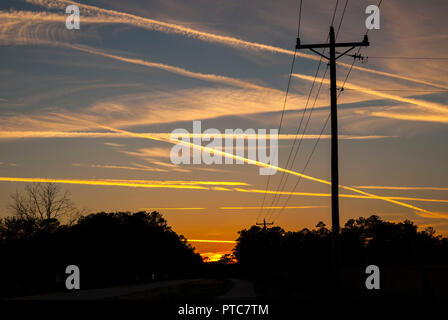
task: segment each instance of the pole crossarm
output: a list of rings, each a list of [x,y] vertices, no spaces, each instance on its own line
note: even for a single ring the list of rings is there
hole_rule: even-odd
[[[339,43],[335,43],[333,44],[335,48],[338,47],[354,47],[365,46],[369,46],[370,44],[368,40],[368,36],[366,34],[362,42],[353,42]],[[300,42],[300,38],[297,38],[296,50],[297,49],[313,49],[326,48],[330,48],[331,44],[330,43],[316,44],[308,44],[302,45]]]
[[[265,218],[264,220],[263,218],[263,223],[256,223],[256,225],[262,225],[264,230],[266,229],[268,225],[273,225],[273,222],[266,222]]]

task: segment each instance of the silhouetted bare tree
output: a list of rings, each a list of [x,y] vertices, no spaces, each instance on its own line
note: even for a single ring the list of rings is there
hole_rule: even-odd
[[[22,194],[17,191],[11,195],[12,202],[8,206],[9,210],[15,215],[23,219],[31,220],[43,226],[48,225],[52,220],[64,218],[70,225],[82,214],[74,205],[70,198],[70,193],[68,190],[62,191],[60,187],[53,183],[48,183],[44,184],[36,183],[37,184],[26,184],[24,193]]]

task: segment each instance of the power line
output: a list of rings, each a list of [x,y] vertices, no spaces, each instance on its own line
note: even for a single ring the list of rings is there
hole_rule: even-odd
[[[345,4],[341,17],[340,21],[336,34],[336,40],[338,37],[339,33],[344,17],[348,3],[348,0],[346,0]]]
[[[278,130],[278,134],[280,134],[286,106],[286,104],[289,92],[292,75],[296,56],[297,49],[295,49],[295,50],[292,61],[291,66],[286,92],[282,110],[280,122]],[[268,175],[266,186],[266,190],[263,197],[261,208],[257,217],[257,223],[259,219],[261,214],[263,210],[266,198],[267,191],[269,187],[271,175]]]
[[[339,2],[339,0],[337,0],[336,3],[332,18],[331,23],[330,25],[333,26],[334,21],[338,6]]]
[[[308,49],[320,55],[328,61],[330,66],[330,96],[331,106],[330,110],[331,132],[331,217],[332,224],[331,229],[331,280],[333,293],[337,293],[340,287],[341,266],[340,259],[340,234],[339,199],[339,184],[338,145],[338,131],[337,108],[337,89],[336,60],[351,51],[356,47],[366,46],[370,45],[366,35],[361,42],[344,42],[338,43],[335,38],[334,26],[331,26],[329,34],[330,36],[330,42],[317,44],[302,44],[298,39],[296,49]],[[319,48],[329,48],[329,55],[328,57],[315,50]],[[336,55],[336,48],[348,48],[342,54]]]
[[[319,136],[314,145],[310,155],[309,156],[303,170],[300,172],[304,173],[314,153],[323,133],[327,125],[330,118],[330,114],[324,124]],[[339,97],[342,92],[346,82],[353,68],[353,66],[356,60],[355,56],[351,65],[347,73],[342,85],[342,90],[340,90],[337,97],[339,98]],[[292,194],[290,194],[282,208],[274,220],[275,221],[280,215],[287,204]],[[292,192],[294,192],[298,185],[301,180],[300,176],[294,187]],[[382,0],[379,0],[379,2],[377,6],[378,8],[381,6]],[[362,47],[358,47],[358,53],[357,51],[358,57]],[[365,35],[366,37],[369,31],[369,29],[368,28]],[[342,18],[340,23],[341,24],[342,22]],[[349,0],[347,0],[346,5],[348,1]],[[345,12],[345,7],[344,10]],[[339,32],[339,27],[338,30]]]
[[[310,154],[303,168],[300,172],[305,173],[306,169],[307,169],[311,159],[314,154],[318,144],[325,130],[331,115],[330,112],[319,134],[318,138],[317,138]],[[302,177],[300,176],[297,181],[293,189],[292,188],[292,193],[290,194],[282,207],[275,218],[274,217],[273,222],[277,220],[283,211],[289,201],[291,197],[293,192],[295,192],[296,189],[300,182]],[[348,76],[346,76],[345,81],[344,79],[343,85],[345,84],[348,78]],[[338,94],[338,99],[342,92],[341,90]],[[322,86],[322,81],[321,84]]]
[[[391,56],[370,56],[367,58],[372,59],[395,59],[406,60],[404,59],[413,60],[448,60],[448,57],[409,57]]]
[[[280,134],[282,126],[285,110],[291,82],[296,56],[297,50],[297,48],[295,48],[290,70],[289,77],[286,90],[285,97],[282,110],[281,117],[278,130],[278,134]],[[271,175],[268,175],[266,186],[266,191],[264,194],[262,202],[261,208],[257,217],[257,223],[259,219],[262,211],[263,211],[264,204],[266,199],[266,195],[269,187],[270,179]],[[298,22],[297,37],[299,37],[300,33],[301,20],[302,6],[302,1],[304,0],[300,0],[299,11],[298,16]]]
[[[322,56],[321,56],[317,70],[312,83],[304,109],[302,113],[301,119],[297,130],[295,136],[285,167],[288,169],[291,169],[294,163],[294,161],[298,153],[305,131],[303,133],[301,138],[297,149],[294,156],[294,160],[292,162],[289,166],[290,159],[297,141],[306,111],[307,111],[309,100],[311,96],[322,61]],[[281,197],[281,193],[284,189],[288,180],[289,176],[283,172],[279,183],[274,194],[271,204],[271,207],[278,203]],[[337,0],[335,6],[333,13],[331,22],[331,26],[333,25],[335,17],[339,3],[339,0]],[[272,217],[273,211],[271,208],[266,214],[270,218]],[[341,25],[343,17],[345,13],[346,6],[345,5],[341,20],[339,24],[339,30]],[[321,83],[326,74],[328,67],[328,65],[324,75],[322,78]],[[329,39],[329,36],[327,36],[327,43]],[[325,52],[325,48],[322,53],[323,55]],[[317,94],[315,101],[316,101],[318,96]],[[315,102],[314,101],[313,108],[314,109]],[[310,118],[308,117],[308,123]],[[310,113],[312,113],[312,109]],[[319,90],[320,93],[320,87]]]
[[[292,147],[291,146],[290,152],[288,156],[287,162],[285,167],[289,170],[291,169],[294,163],[296,157],[300,148],[306,128],[306,126],[302,134],[300,141],[298,137],[300,134],[300,130],[302,126],[303,121],[309,102],[315,84],[322,60],[321,59],[314,77],[311,89],[310,89],[309,93],[301,119],[300,123],[296,132]],[[283,171],[281,179],[276,189],[277,190],[272,200],[271,207],[276,206],[287,183],[289,176],[284,173]],[[290,164],[291,155],[293,154],[295,146],[299,140],[299,143],[295,153],[293,159]],[[329,67],[327,67],[323,76],[322,75],[321,83],[322,84],[324,78]],[[270,214],[269,215],[268,221],[272,216],[273,211],[271,210],[266,214]],[[320,91],[321,84],[317,92],[315,102]],[[314,110],[315,101],[310,112],[310,116],[312,112],[313,108]],[[307,127],[309,120],[309,116],[306,125]]]
[[[311,96],[320,68],[322,61],[322,57],[321,57],[315,74],[313,80],[303,111],[301,117],[298,127],[296,131],[292,146],[289,153],[285,168],[290,169],[293,167],[294,159],[290,165],[290,160],[300,132],[305,114],[308,108],[308,106]],[[282,172],[282,176],[274,194],[271,204],[271,207],[274,206],[274,202],[278,204],[278,201],[281,196],[281,192],[283,191],[289,177],[289,176],[284,173],[286,172]],[[272,208],[265,214],[269,216],[269,220],[272,215]],[[300,143],[296,153],[296,155],[300,146]],[[328,37],[327,40],[328,42]],[[294,158],[295,160],[295,155]]]
[[[332,293],[337,294],[340,288],[341,271],[340,238],[339,193],[338,137],[337,102],[338,95],[336,85],[337,81],[336,74],[336,60],[357,47],[369,46],[369,42],[366,34],[361,42],[354,42],[336,43],[334,28],[332,24],[329,31],[330,39],[330,43],[312,44],[303,45],[298,38],[296,49],[309,49],[318,54],[322,57],[329,61],[330,67],[330,96],[331,106],[330,110],[331,130],[331,219],[332,223],[331,230],[332,239],[331,246],[331,273]],[[329,55],[328,57],[315,50],[319,48],[329,48]],[[337,56],[335,50],[337,47],[346,48],[350,48]],[[356,56],[353,57],[355,62]],[[308,167],[309,160],[306,164]],[[350,69],[352,69],[354,61]]]
[[[324,132],[329,121],[330,117],[331,114],[329,113],[327,118],[322,128],[310,154],[301,172],[305,173],[306,170],[315,151],[323,133]],[[291,197],[293,192],[295,192],[296,189],[300,182],[302,177],[300,176],[297,181],[293,188],[291,193],[289,194],[287,199],[275,218],[274,217],[273,222],[275,222],[279,217],[283,211],[289,201]]]
[[[329,66],[328,65],[321,79],[320,85],[318,91],[311,109],[303,131],[300,140],[289,169],[291,169],[298,154],[306,131],[308,127],[312,113],[319,95],[321,88]],[[302,118],[289,154],[287,163],[286,167],[288,170],[288,166],[291,155],[293,153],[294,149],[301,127],[303,119],[304,113],[306,112],[310,96],[314,87],[316,79],[322,60],[322,55],[319,62],[318,69],[313,80],[313,83],[308,96],[304,111],[302,114]],[[285,173],[283,172],[280,182],[276,190],[271,206],[276,206],[281,198],[281,194],[286,186],[289,176],[287,175],[285,180],[281,188],[280,187],[284,179]],[[348,2],[348,0],[346,0],[344,8],[341,17],[338,28],[338,33],[339,33],[346,10]],[[337,1],[334,10],[332,19],[331,26],[333,25],[338,6],[339,1]],[[272,217],[273,213],[268,211],[269,217],[270,218]],[[326,42],[328,42],[329,37],[328,35]],[[324,55],[325,48],[322,53]],[[278,213],[277,217],[280,215]]]
[[[302,133],[298,147],[295,152],[292,163],[293,164],[296,158],[299,153],[300,147],[302,142],[311,117],[312,111],[314,108],[320,93],[323,84],[323,80],[325,79],[327,71],[328,71],[328,65],[323,76],[322,76],[318,90],[314,100],[313,105],[304,130]],[[284,209],[285,206],[291,196],[290,194],[289,196],[285,203],[282,207],[273,221],[275,221],[280,215]],[[287,181],[286,180],[280,192],[283,192],[284,189]],[[299,177],[297,182],[296,185],[293,190],[295,190],[296,187],[301,179],[301,177]],[[319,141],[321,137],[323,130],[322,131],[318,137],[317,141]],[[276,207],[280,199],[280,197],[278,197],[275,205]],[[302,173],[305,171],[301,171]]]
[[[344,86],[353,68],[353,66],[356,60],[356,56],[360,57],[360,52],[362,48],[363,47],[359,47],[356,55],[354,55],[353,61],[348,71],[345,79],[341,88],[342,88],[341,93],[344,89]],[[377,7],[379,11],[379,9],[381,5],[383,0],[379,0]],[[365,35],[366,37],[371,29],[367,29]]]

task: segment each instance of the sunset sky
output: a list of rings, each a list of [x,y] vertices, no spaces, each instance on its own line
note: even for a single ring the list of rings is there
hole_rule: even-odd
[[[329,71],[323,81],[320,93],[310,114],[327,63],[322,62],[304,118],[300,138],[307,118],[309,122],[293,167],[285,167],[319,62],[320,57],[304,49],[297,53],[279,141],[279,168],[291,169],[283,175],[288,180],[278,201],[272,201],[283,174],[280,170],[270,178],[264,211],[260,211],[268,177],[259,175],[259,166],[251,164],[175,165],[171,163],[169,134],[180,127],[192,133],[193,120],[202,120],[202,129],[278,129],[297,35],[299,0],[221,1],[191,0],[153,0],[149,1],[87,0],[80,2],[48,0],[3,0],[0,4],[0,196],[0,217],[8,215],[9,195],[29,183],[54,181],[71,192],[73,202],[89,212],[159,210],[176,232],[190,239],[199,252],[215,258],[231,250],[240,230],[266,219],[288,230],[314,227],[319,220],[331,225],[330,186],[330,160],[329,125],[325,130],[297,188],[293,190],[329,114]],[[440,233],[448,235],[448,75],[448,29],[446,25],[447,2],[443,0],[383,0],[380,9],[380,30],[369,30],[370,47],[361,49],[361,54],[370,57],[365,64],[357,60],[338,99],[339,114],[340,184],[350,188],[341,188],[340,211],[342,225],[347,219],[376,214],[389,221],[412,220],[422,227],[432,226]],[[303,0],[300,34],[302,43],[326,42],[336,0]],[[377,2],[368,0],[348,1],[337,41],[361,41],[365,32],[366,7]],[[80,7],[80,30],[67,30],[65,9],[70,3]],[[353,59],[347,56],[338,60],[338,88],[342,85]],[[346,0],[340,0],[333,25],[339,25]]]

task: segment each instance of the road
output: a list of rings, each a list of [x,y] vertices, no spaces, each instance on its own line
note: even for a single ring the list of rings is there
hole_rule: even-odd
[[[135,285],[105,288],[100,289],[80,290],[74,290],[65,292],[50,294],[15,298],[10,300],[83,300],[97,300],[114,297],[121,296],[167,286],[176,285],[198,280],[199,279],[185,279],[181,280],[177,280],[161,281]]]
[[[218,297],[217,299],[220,300],[252,300],[256,299],[256,295],[254,291],[253,285],[250,281],[238,279],[230,279],[233,283],[233,287],[224,295]]]

